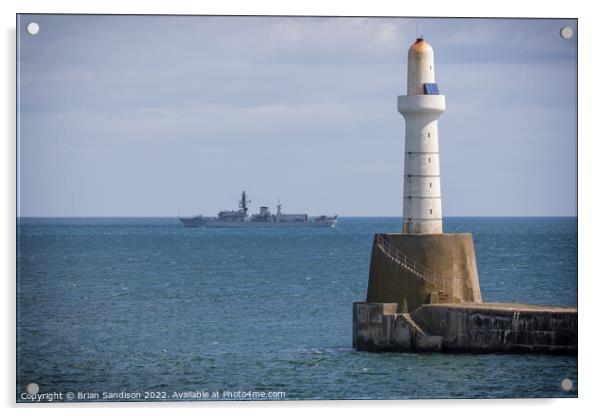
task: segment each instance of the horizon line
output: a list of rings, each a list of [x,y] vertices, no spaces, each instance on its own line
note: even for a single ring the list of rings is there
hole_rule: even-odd
[[[171,219],[184,218],[188,216],[165,216],[159,215],[155,216],[149,215],[139,216],[125,215],[79,215],[77,216],[16,216],[16,219],[24,218],[41,219],[69,219],[112,218],[158,218]],[[444,216],[443,219],[448,218],[577,218],[579,215],[452,215],[448,216]],[[338,215],[338,218],[397,218],[402,219],[402,216],[390,215]]]

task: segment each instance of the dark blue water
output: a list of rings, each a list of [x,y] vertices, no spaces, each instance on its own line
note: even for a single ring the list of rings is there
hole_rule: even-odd
[[[283,391],[289,399],[364,399],[512,397],[564,397],[577,395],[577,357],[542,355],[405,354],[357,352],[351,349],[352,302],[365,299],[373,233],[400,230],[399,218],[341,218],[336,229],[186,229],[174,219],[21,219],[18,226],[17,353],[17,398],[29,382],[40,384],[40,392],[164,392],[171,399],[174,392],[201,391]],[[573,218],[448,218],[445,223],[446,232],[473,232],[484,301],[511,302],[573,306],[577,305],[577,221]],[[563,378],[572,379],[575,388],[566,393],[559,388]]]

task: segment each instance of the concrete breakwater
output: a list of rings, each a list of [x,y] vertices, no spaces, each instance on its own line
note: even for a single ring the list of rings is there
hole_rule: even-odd
[[[482,302],[473,242],[471,234],[376,234],[374,238],[366,302],[353,303],[353,347],[358,350],[385,351],[496,352],[521,352],[571,354],[577,354],[577,309],[548,306]]]
[[[353,306],[353,345],[355,349],[373,351],[417,351],[460,352],[491,353],[496,352],[521,353],[528,352],[538,353],[577,354],[577,309],[531,305],[486,303],[444,304],[426,304],[409,313],[403,313],[401,305],[394,303],[377,303],[355,302]]]

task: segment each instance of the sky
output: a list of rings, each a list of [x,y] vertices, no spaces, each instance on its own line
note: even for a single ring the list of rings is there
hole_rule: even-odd
[[[169,16],[21,15],[18,22],[18,216],[141,216],[214,215],[221,209],[235,209],[242,189],[250,196],[252,213],[264,204],[274,210],[279,198],[286,213],[335,214],[343,216],[402,216],[404,121],[396,108],[396,96],[405,94],[407,50],[418,34],[434,47],[436,79],[448,107],[439,120],[442,202],[443,216],[576,216],[577,192],[577,21],[573,20]],[[29,35],[24,27],[33,20],[41,26],[38,35]],[[571,27],[575,35],[567,41],[558,34],[563,25]]]

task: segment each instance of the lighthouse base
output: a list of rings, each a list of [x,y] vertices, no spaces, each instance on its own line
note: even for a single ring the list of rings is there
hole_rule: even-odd
[[[393,303],[374,303],[358,302],[353,304],[353,347],[358,350],[374,351],[455,352],[490,353],[532,353],[577,354],[577,308],[550,307],[533,305],[481,303],[475,304],[436,304],[424,305],[409,313],[399,313],[400,305]]]
[[[398,312],[410,312],[425,304],[436,303],[482,303],[472,233],[446,234],[393,234],[376,234],[374,238],[366,303],[392,303],[400,305]]]

